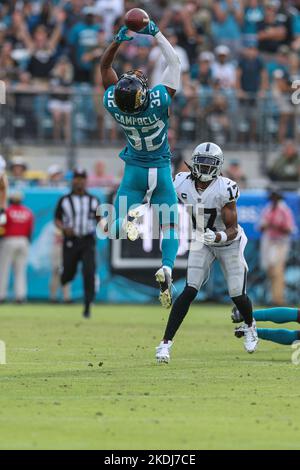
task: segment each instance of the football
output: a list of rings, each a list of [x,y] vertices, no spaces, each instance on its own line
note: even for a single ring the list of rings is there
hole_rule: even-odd
[[[143,10],[139,8],[133,8],[126,13],[125,18],[125,25],[132,31],[137,32],[141,30],[146,27],[150,20],[150,19],[147,13]]]

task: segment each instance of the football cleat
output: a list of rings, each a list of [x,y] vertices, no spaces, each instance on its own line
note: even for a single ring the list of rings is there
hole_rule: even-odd
[[[173,343],[172,341],[168,341],[166,344],[163,340],[158,347],[156,349],[156,358],[158,363],[169,363],[170,359],[170,349]]]
[[[132,241],[136,241],[139,237],[140,233],[139,232],[138,225],[137,221],[140,215],[138,211],[132,210],[128,212],[128,217],[124,224],[124,229],[126,233],[129,240]]]
[[[160,289],[160,290],[159,300],[163,308],[170,308],[172,304],[172,281],[171,277],[169,273],[166,269],[162,267],[156,272],[155,277],[157,282],[159,283]]]
[[[240,323],[244,321],[244,320],[241,314],[235,305],[232,309],[232,311],[231,318],[233,323]]]
[[[256,324],[255,319],[251,327],[247,326],[249,325],[244,324],[235,330],[235,336],[238,338],[244,337],[244,346],[246,351],[251,354],[255,352],[259,341],[257,333]]]

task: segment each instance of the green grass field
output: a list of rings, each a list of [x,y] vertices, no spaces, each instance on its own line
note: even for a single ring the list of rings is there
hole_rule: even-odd
[[[154,350],[161,337],[167,315],[160,307],[142,306],[95,306],[93,319],[83,322],[80,306],[0,306],[0,339],[7,343],[7,365],[0,366],[0,449],[217,449],[275,448],[300,449],[300,394],[299,379],[300,369],[291,363],[291,348],[261,342],[258,352],[251,357],[244,352],[242,342],[234,338],[227,308],[220,306],[194,306],[179,335],[173,349],[172,362],[168,365],[157,365],[154,360]]]

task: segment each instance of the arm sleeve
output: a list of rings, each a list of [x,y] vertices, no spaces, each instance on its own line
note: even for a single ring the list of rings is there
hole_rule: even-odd
[[[174,90],[178,90],[180,83],[180,77],[181,67],[180,60],[177,54],[172,46],[162,33],[158,32],[155,37],[157,41],[159,47],[167,63],[167,67],[163,74],[162,80],[162,84]]]

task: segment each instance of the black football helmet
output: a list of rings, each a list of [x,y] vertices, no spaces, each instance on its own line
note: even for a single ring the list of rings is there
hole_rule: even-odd
[[[142,72],[138,70],[133,70],[135,71],[130,71],[122,75],[118,81],[115,86],[114,95],[115,101],[117,106],[122,112],[130,114],[136,114],[140,112],[147,107],[148,103],[149,95],[149,90],[148,81],[146,77]]]

